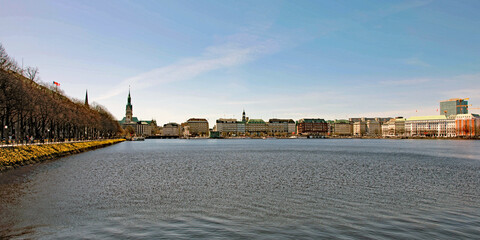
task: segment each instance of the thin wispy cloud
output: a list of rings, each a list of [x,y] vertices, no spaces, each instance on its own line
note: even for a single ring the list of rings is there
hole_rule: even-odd
[[[186,58],[176,63],[166,66],[157,68],[147,72],[136,75],[123,81],[112,90],[99,97],[97,100],[107,99],[125,92],[129,85],[132,85],[134,89],[139,90],[158,85],[164,83],[180,81],[192,79],[198,76],[216,70],[241,65],[254,60],[265,54],[272,53],[278,49],[278,44],[272,40],[268,39],[260,41],[251,41],[247,44],[236,41],[231,41],[227,43],[216,46],[207,47],[202,55],[203,56]]]
[[[442,79],[442,83],[446,85],[452,85],[456,87],[454,87],[442,92],[443,95],[447,97],[463,97],[467,98],[468,97],[480,100],[480,73],[475,74],[465,74],[456,76],[449,78]]]

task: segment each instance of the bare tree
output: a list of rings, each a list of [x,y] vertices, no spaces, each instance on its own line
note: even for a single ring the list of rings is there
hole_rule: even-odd
[[[27,67],[27,68],[24,73],[27,78],[35,82],[38,82],[39,80],[39,69],[36,67]]]
[[[1,138],[7,141],[11,139],[18,142],[33,138],[41,140],[45,139],[52,140],[50,139],[62,140],[68,138],[82,139],[105,138],[113,137],[120,133],[121,129],[118,123],[106,109],[98,105],[92,108],[89,107],[80,102],[72,100],[64,95],[62,91],[44,83],[38,82],[38,68],[29,67],[26,72],[21,71],[6,53],[0,43],[0,130]]]

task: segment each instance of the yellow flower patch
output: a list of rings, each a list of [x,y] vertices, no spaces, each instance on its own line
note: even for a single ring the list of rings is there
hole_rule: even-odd
[[[44,159],[49,157],[62,156],[74,152],[80,152],[90,148],[92,148],[109,145],[124,141],[124,139],[112,139],[110,140],[92,141],[86,142],[68,143],[50,144],[36,145],[18,146],[12,147],[0,148],[0,166],[10,166],[14,165],[19,164],[25,161],[40,159]]]

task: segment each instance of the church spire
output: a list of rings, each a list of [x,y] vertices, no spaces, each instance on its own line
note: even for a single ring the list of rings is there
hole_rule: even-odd
[[[128,99],[127,105],[131,105],[131,99],[130,90],[130,86],[129,88],[129,92],[128,97],[127,101]]]
[[[85,103],[86,106],[89,106],[88,97],[88,90],[86,90]]]
[[[133,107],[131,103],[131,100],[130,89],[129,87],[129,92],[127,100],[126,111],[126,122],[128,123],[132,122],[133,118]]]

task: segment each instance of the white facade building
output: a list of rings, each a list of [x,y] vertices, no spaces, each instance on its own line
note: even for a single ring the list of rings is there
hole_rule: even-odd
[[[441,115],[435,115],[433,116],[421,116],[408,118],[405,122],[405,128],[406,136],[410,136],[415,137],[415,136],[426,137],[456,137],[456,133],[455,114],[448,117]]]

